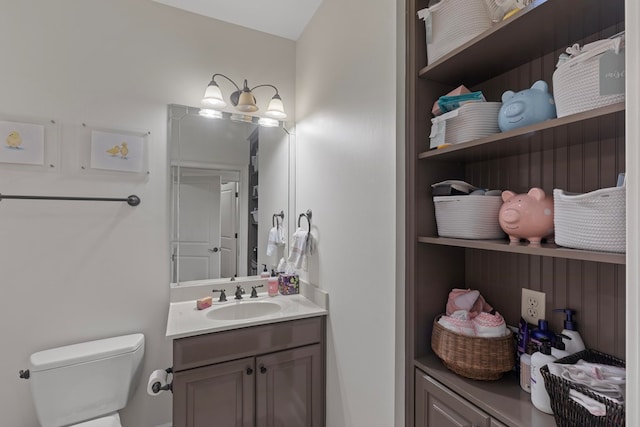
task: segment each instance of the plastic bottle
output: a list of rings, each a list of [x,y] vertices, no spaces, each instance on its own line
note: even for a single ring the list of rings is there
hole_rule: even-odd
[[[260,273],[260,277],[262,278],[266,278],[270,277],[270,274],[267,268],[266,264],[262,264],[264,268],[263,267],[263,271]]]
[[[271,275],[268,279],[268,294],[271,298],[278,295],[278,279],[276,275],[274,270],[272,270]]]
[[[523,390],[531,394],[531,355],[527,354],[528,353],[523,353],[520,357],[520,385]]]
[[[531,338],[540,341],[545,338],[552,344],[555,340],[555,333],[551,331],[548,327],[548,322],[543,319],[538,319],[538,327],[532,331],[530,333]]]
[[[573,354],[586,349],[585,345],[581,336],[577,330],[577,324],[572,318],[576,311],[566,308],[564,309],[554,309],[553,312],[564,312],[566,316],[564,323],[564,328],[561,333],[571,339],[565,343],[566,350],[569,354]]]
[[[544,380],[540,372],[540,369],[547,364],[556,360],[556,358],[551,355],[551,348],[550,343],[546,338],[542,338],[539,350],[531,355],[531,400],[534,406],[541,411],[549,414],[553,414],[550,402],[550,399],[545,387]]]

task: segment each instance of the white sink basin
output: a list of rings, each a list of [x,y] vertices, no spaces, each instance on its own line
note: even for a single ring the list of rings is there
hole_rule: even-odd
[[[223,305],[215,307],[207,313],[207,318],[214,320],[239,320],[255,318],[273,314],[282,310],[282,307],[277,303],[266,301],[244,301],[237,303],[233,303],[230,305]]]

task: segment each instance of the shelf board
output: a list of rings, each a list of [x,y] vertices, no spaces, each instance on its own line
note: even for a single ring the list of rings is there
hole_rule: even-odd
[[[566,248],[551,244],[544,243],[540,245],[533,245],[526,243],[511,243],[506,240],[476,240],[440,237],[423,237],[418,237],[418,242],[430,244],[468,248],[503,252],[524,254],[587,261],[599,262],[613,264],[626,264],[626,255],[618,253],[599,252]]]
[[[422,159],[435,158],[448,161],[470,161],[485,160],[530,152],[528,141],[534,134],[548,130],[558,130],[571,125],[607,117],[625,111],[625,103],[621,102],[579,113],[538,123],[504,132],[497,133],[486,137],[442,148],[419,153],[418,158]],[[540,149],[558,148],[560,144],[582,144],[583,140],[571,140],[563,139],[559,142],[555,142],[553,147],[546,147],[543,142]]]
[[[506,373],[501,379],[494,381],[477,381],[464,378],[448,370],[434,354],[415,359],[414,366],[427,374],[484,411],[493,417],[508,425],[524,427],[551,427],[556,426],[554,417],[537,410],[531,403],[530,399],[531,395],[520,388],[518,376],[512,372]]]
[[[470,87],[539,57],[565,47],[610,26],[624,20],[624,0],[536,0],[532,4],[506,20],[498,23],[488,30],[419,71],[419,77],[455,86],[462,84]]]

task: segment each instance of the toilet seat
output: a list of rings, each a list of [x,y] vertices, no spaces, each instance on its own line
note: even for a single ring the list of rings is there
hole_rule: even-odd
[[[122,427],[120,420],[119,414],[115,413],[107,416],[98,418],[88,421],[77,424],[72,425],[71,427]]]

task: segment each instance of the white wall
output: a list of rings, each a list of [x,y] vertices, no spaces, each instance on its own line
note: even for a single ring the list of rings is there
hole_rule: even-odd
[[[297,170],[296,213],[313,210],[313,228],[318,238],[318,254],[309,260],[309,271],[304,274],[312,283],[328,291],[330,295],[328,330],[327,389],[327,425],[331,427],[388,427],[394,425],[394,391],[396,278],[395,274],[396,220],[396,2],[392,0],[324,0],[296,45],[296,127]]]
[[[0,120],[9,116],[30,119],[56,119],[60,129],[60,162],[49,172],[20,171],[0,163],[0,194],[18,194],[123,197],[137,193],[143,202],[135,209],[122,203],[4,200],[0,202],[0,266],[2,290],[0,300],[0,335],[2,342],[0,381],[0,425],[20,427],[36,427],[37,423],[27,381],[18,379],[18,370],[27,367],[29,354],[54,346],[139,331],[147,336],[142,385],[122,415],[126,427],[153,427],[171,421],[171,397],[167,394],[153,399],[145,394],[146,378],[153,369],[171,365],[171,343],[164,338],[169,298],[169,278],[166,153],[167,103],[197,105],[212,74],[218,71],[238,80],[246,77],[252,85],[269,82],[277,85],[288,110],[294,111],[295,44],[291,41],[248,30],[184,12],[146,0],[56,0],[24,0],[19,2],[3,0],[1,5],[0,50],[4,58],[0,81]],[[78,153],[82,124],[118,129],[150,130],[149,175],[145,177],[81,172]],[[263,111],[270,94],[255,94]]]
[[[640,195],[637,190],[640,186],[640,149],[637,142],[640,138],[640,124],[638,120],[640,109],[640,84],[637,77],[640,73],[640,50],[636,47],[640,46],[640,6],[637,1],[627,0],[625,4],[626,34],[626,41],[628,48],[626,52],[626,75],[635,77],[626,79],[626,137],[627,141],[626,156],[627,197],[627,255],[626,259],[627,279],[626,293],[627,297],[626,306],[626,362],[628,378],[626,398],[628,402],[638,402],[640,398],[640,340],[637,333],[640,328],[640,313],[637,308],[640,303],[640,269],[637,264],[640,256],[640,247],[638,239],[640,232]],[[633,426],[640,425],[640,409],[635,405],[631,404],[626,406],[626,425]]]

